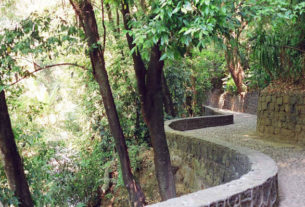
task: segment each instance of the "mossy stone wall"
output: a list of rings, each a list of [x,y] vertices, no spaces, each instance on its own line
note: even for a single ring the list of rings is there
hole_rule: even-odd
[[[214,186],[234,180],[247,173],[250,169],[250,165],[247,157],[233,150],[226,147],[202,140],[168,132],[166,133],[173,165],[179,167],[175,177],[184,183],[185,187],[192,192]]]
[[[281,139],[287,140],[291,142],[305,143],[305,93],[298,92],[282,93],[262,92],[259,97],[258,105],[257,118],[257,130],[260,134],[273,135],[277,135],[271,137],[278,137]]]

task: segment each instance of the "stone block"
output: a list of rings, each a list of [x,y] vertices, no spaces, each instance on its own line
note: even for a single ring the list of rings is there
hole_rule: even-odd
[[[268,108],[269,110],[274,111],[275,107],[275,104],[273,103],[269,103]]]
[[[292,123],[288,123],[287,126],[288,129],[292,131],[296,130],[295,129],[295,125]]]
[[[265,126],[270,126],[272,123],[271,119],[266,119],[264,120]]]
[[[304,120],[300,117],[297,117],[296,122],[296,123],[301,125],[305,124],[303,121]]]
[[[257,127],[258,132],[260,133],[264,133],[264,126],[259,126],[261,127]]]
[[[302,110],[302,105],[297,105],[295,108],[297,114],[301,114]]]
[[[289,137],[294,136],[294,132],[291,130],[286,129],[282,128],[280,129],[280,133],[282,136]]]
[[[280,106],[276,104],[275,105],[275,112],[280,112],[281,106]]]
[[[268,96],[266,96],[266,102],[269,103],[271,102],[272,98],[270,95]]]
[[[287,123],[294,124],[294,126],[297,122],[297,116],[294,114],[289,114],[291,115],[287,115],[287,119],[285,119],[289,122]]]
[[[215,202],[213,202],[213,203],[208,206],[210,207],[217,207],[217,203]]]
[[[266,127],[267,131],[266,129],[267,134],[274,134],[274,128],[271,126]]]
[[[291,106],[289,104],[285,104],[284,108],[286,108],[284,110],[285,112],[290,113],[291,111]]]
[[[261,108],[261,102],[259,102],[257,108],[257,114],[260,112]]]
[[[289,102],[289,95],[284,95],[283,98],[283,102],[284,104],[288,104]]]
[[[276,103],[277,99],[276,95],[272,95],[271,103],[272,101],[272,103]]]
[[[300,125],[296,125],[295,127],[295,131],[298,133],[302,131],[302,126]]]
[[[266,110],[267,108],[267,102],[262,102],[262,110]]]
[[[217,205],[217,207],[225,207],[225,201],[219,201]]]
[[[297,134],[297,138],[300,143],[305,144],[305,128],[303,128],[301,132]]]
[[[272,122],[271,126],[272,125],[275,129],[278,125],[278,120],[277,119],[273,119]]]
[[[241,201],[244,202],[242,201],[247,201],[252,199],[253,189],[248,189],[248,190],[242,193],[241,196]]]
[[[227,205],[230,206],[239,206],[240,202],[240,198],[239,195],[237,195],[230,197],[227,201]]]
[[[305,104],[304,99],[301,93],[298,97],[298,102],[297,103],[302,105]]]
[[[276,101],[276,102],[278,105],[282,105],[283,103],[283,97],[278,97]]]
[[[272,180],[270,178],[263,186],[263,199],[264,203],[266,203],[270,200],[269,199],[271,188],[271,184]]]
[[[279,120],[281,121],[285,121],[286,119],[286,114],[282,112],[279,114]]]
[[[300,109],[300,114],[305,114],[305,104],[299,107]]]
[[[283,126],[283,122],[279,121],[277,123],[277,127],[280,128]]]
[[[297,96],[295,95],[291,95],[293,96],[290,96],[289,100],[289,104],[292,104],[293,105],[297,103]]]

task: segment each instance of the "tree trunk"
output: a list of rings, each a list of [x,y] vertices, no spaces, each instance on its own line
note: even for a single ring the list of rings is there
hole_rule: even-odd
[[[171,198],[176,197],[176,193],[175,184],[173,173],[171,167],[171,161],[164,128],[163,105],[163,98],[161,82],[161,76],[164,64],[164,62],[160,60],[161,56],[161,52],[159,49],[159,45],[155,45],[152,49],[151,54],[150,61],[147,72],[147,94],[145,98],[145,106],[143,106],[146,113],[146,120],[149,130],[151,138],[154,151],[154,161],[156,168],[155,170],[159,185],[159,190],[162,200],[166,200]]]
[[[176,111],[175,111],[171,95],[167,84],[166,79],[164,75],[164,73],[162,70],[161,78],[162,90],[163,96],[163,100],[164,104],[165,112],[171,116],[174,117],[176,116]]]
[[[147,8],[145,0],[140,0],[140,5],[142,9],[144,14],[148,13],[147,12]]]
[[[166,139],[164,127],[163,112],[163,101],[161,81],[161,76],[163,69],[164,61],[160,61],[161,53],[159,49],[159,45],[157,44],[152,49],[149,67],[147,71],[146,68],[139,52],[132,54],[136,76],[138,89],[140,97],[142,113],[144,118],[144,120],[148,127],[154,152],[154,156],[155,170],[159,186],[159,190],[162,200],[166,200],[176,196],[175,182],[171,166],[170,156]],[[122,11],[125,30],[131,30],[128,25],[130,18],[129,6],[126,0],[122,4]],[[127,42],[130,50],[134,48],[133,37],[126,33]]]
[[[234,48],[230,50],[232,51],[225,51],[225,56],[227,64],[228,69],[232,77],[237,88],[238,93],[240,94],[245,91],[243,82],[245,74],[244,73],[243,67],[238,53],[238,49],[236,48]]]
[[[4,162],[4,169],[8,182],[10,188],[18,199],[20,203],[18,207],[32,207],[34,206],[24,172],[23,164],[20,156],[15,142],[10,119],[6,102],[4,90],[0,91],[0,149]]]
[[[117,30],[117,34],[120,34],[120,17],[119,12],[117,7],[116,9],[116,22],[117,26],[116,24],[117,29],[115,30]]]
[[[99,36],[95,17],[93,9],[91,4],[89,0],[76,1],[70,0],[70,4],[71,3],[76,13],[81,19],[82,26],[85,32],[88,44],[91,63],[92,65],[94,77],[99,85],[102,98],[106,112],[111,132],[114,138],[116,146],[117,151],[119,155],[121,166],[122,173],[125,186],[129,192],[130,200],[133,206],[137,207],[144,206],[145,202],[145,198],[140,186],[135,180],[132,174],[130,164],[129,156],[127,151],[127,147],[121,126],[119,120],[114,101],[109,82],[107,72],[105,68],[104,55],[101,46],[96,43],[99,41]],[[91,47],[96,46],[98,47]]]
[[[106,3],[105,5],[107,12],[109,22],[113,25],[114,25],[114,21],[113,21],[111,9],[109,3]]]
[[[240,28],[239,28],[237,32],[232,32],[229,34],[224,35],[223,40],[224,38],[224,44],[225,44],[227,48],[225,51],[225,57],[227,64],[228,69],[232,77],[237,88],[238,93],[241,94],[245,91],[244,79],[245,75],[244,70],[244,66],[241,60],[241,58],[239,48],[239,38],[241,33],[247,25],[247,21],[243,21]]]
[[[105,5],[108,17],[109,23],[110,23],[110,27],[114,34],[114,37],[117,42],[119,41],[119,18],[118,14],[116,14],[117,18],[116,20],[117,22],[115,23],[113,18],[112,15],[111,8],[109,3],[106,3]],[[102,4],[103,2],[103,0],[102,0]],[[123,55],[123,50],[122,53]]]

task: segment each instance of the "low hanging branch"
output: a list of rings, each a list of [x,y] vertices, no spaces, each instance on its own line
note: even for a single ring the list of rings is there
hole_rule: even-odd
[[[82,66],[78,64],[74,63],[63,63],[53,64],[45,66],[40,66],[34,62],[33,62],[35,70],[31,72],[29,72],[22,77],[17,79],[17,80],[9,85],[10,86],[12,86],[25,79],[32,76],[34,74],[40,71],[51,68],[61,66],[72,66],[80,68],[85,70],[89,70],[84,66]]]

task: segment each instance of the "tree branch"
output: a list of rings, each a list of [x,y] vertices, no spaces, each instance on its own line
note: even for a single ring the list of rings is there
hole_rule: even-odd
[[[102,21],[103,31],[104,29],[103,34],[103,54],[105,50],[106,40],[106,28],[105,24],[104,11],[104,0],[101,0],[102,14]]]
[[[26,74],[26,75],[20,78],[14,82],[9,85],[12,86],[25,79],[40,71],[51,68],[61,66],[73,66],[81,68],[84,70],[89,70],[84,66],[82,66],[75,63],[63,63],[53,64],[45,66],[42,67],[37,64],[34,62],[33,62],[35,70]]]

